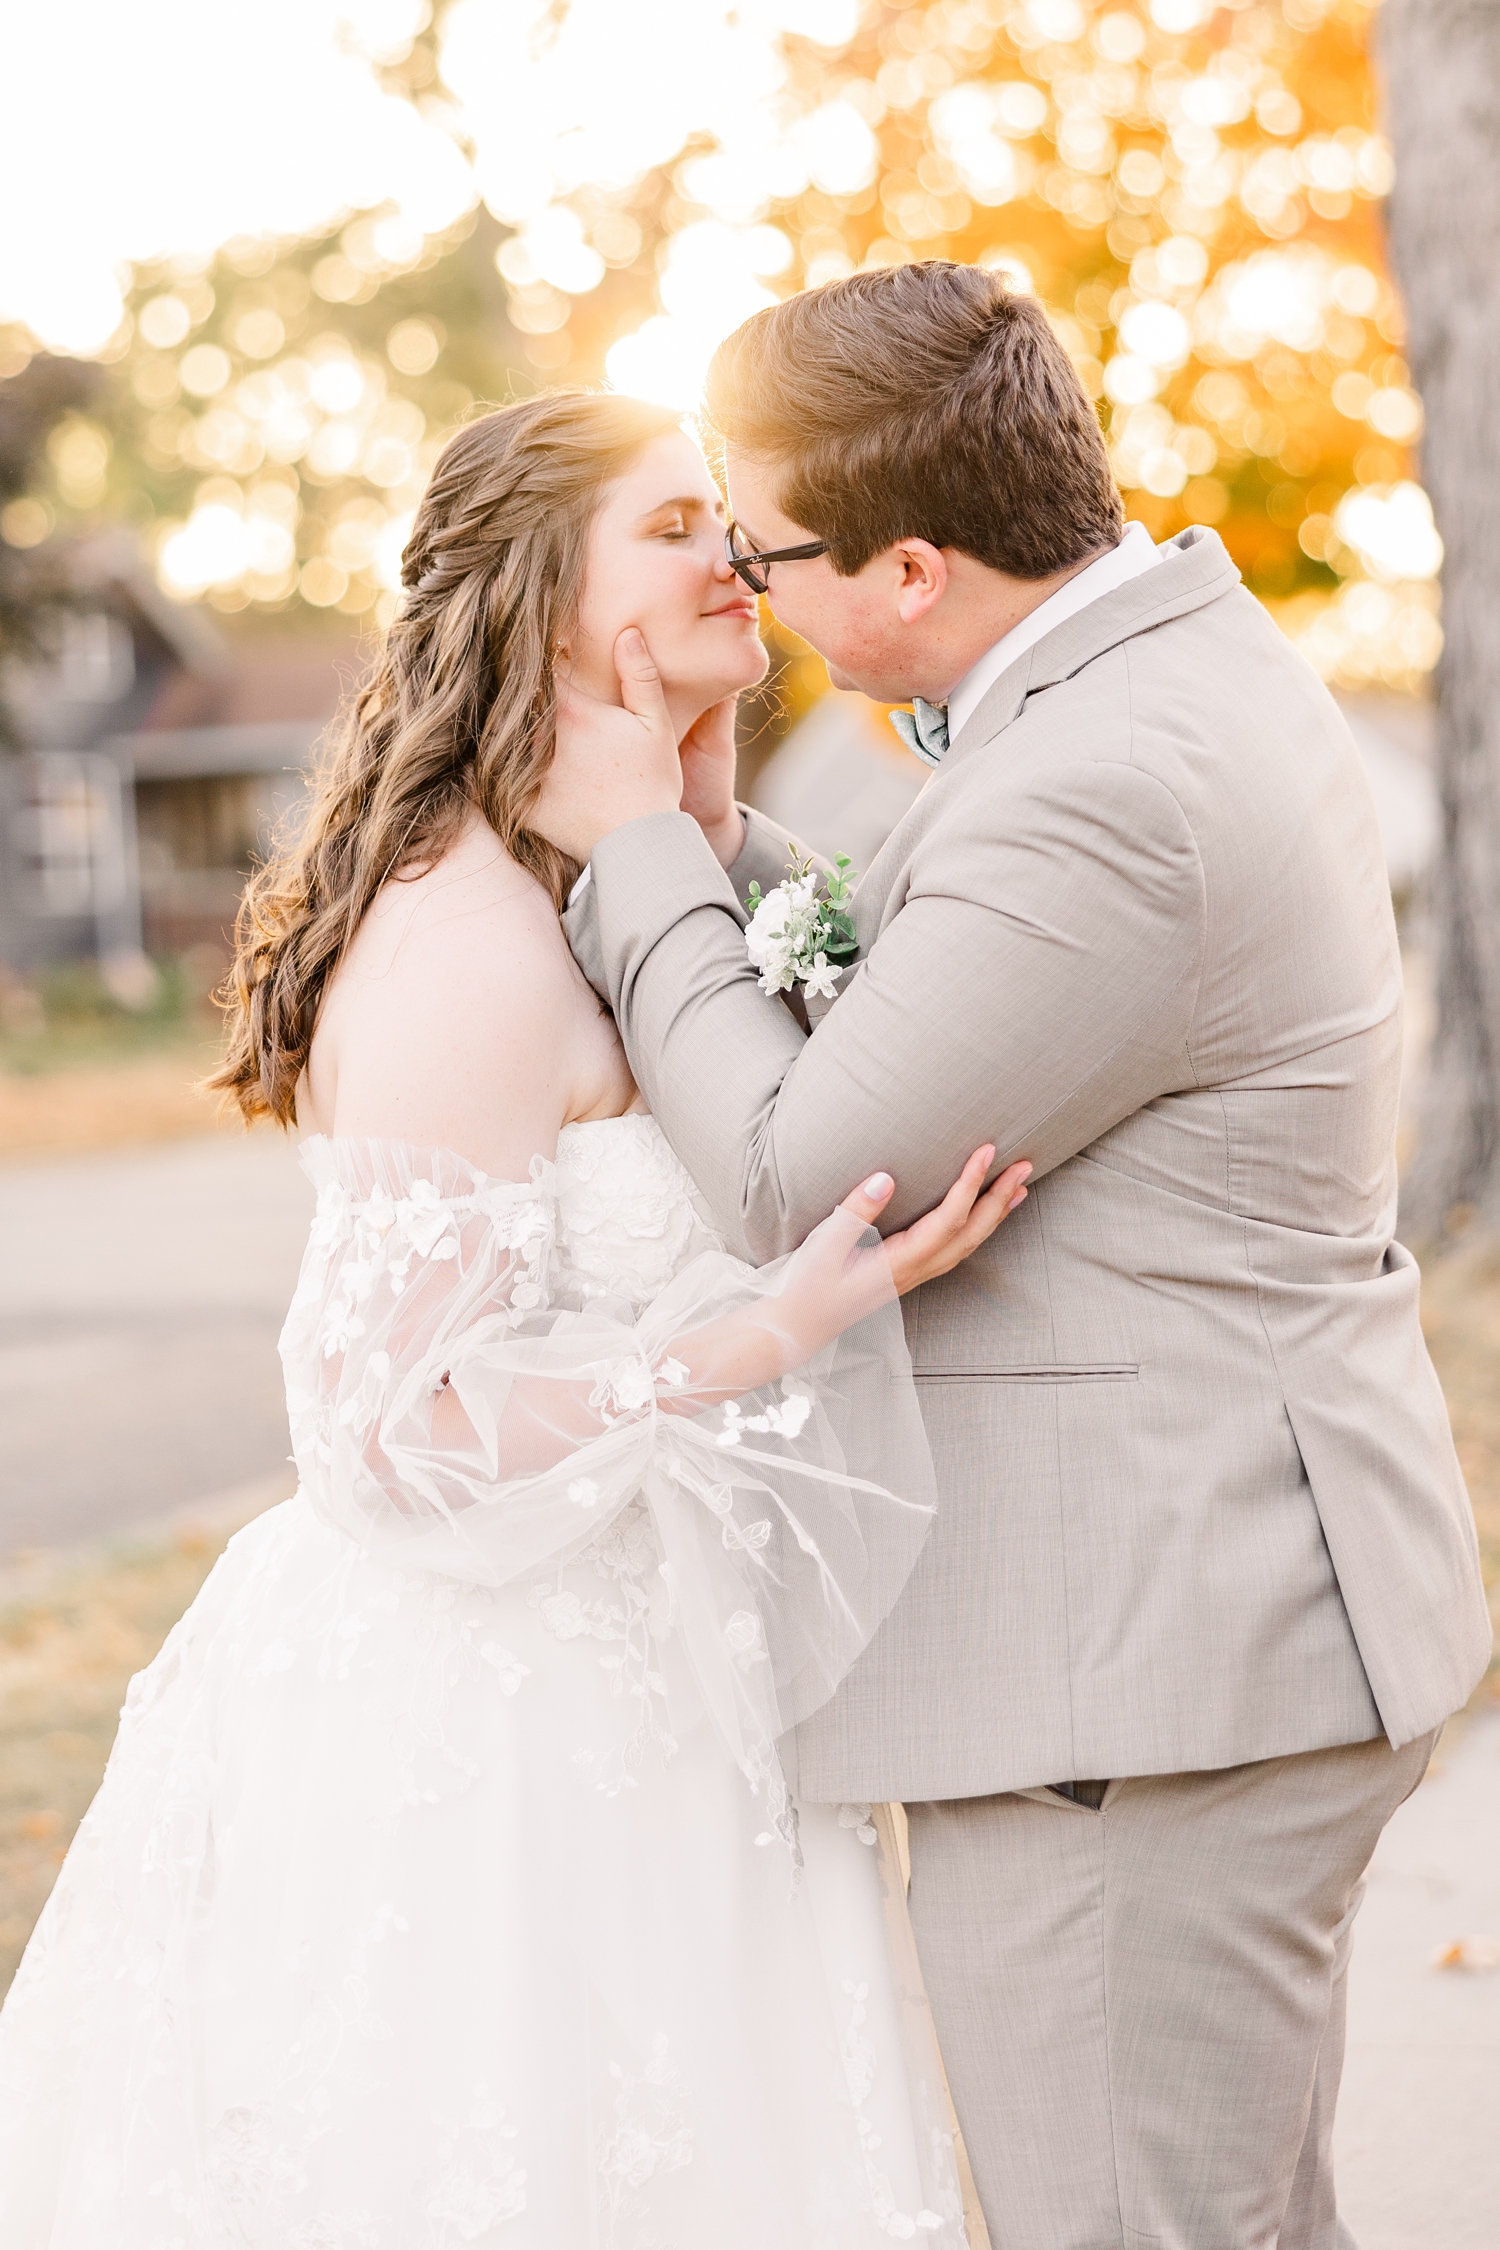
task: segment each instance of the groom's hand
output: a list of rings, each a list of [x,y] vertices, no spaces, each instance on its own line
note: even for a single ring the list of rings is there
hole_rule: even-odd
[[[691,727],[679,746],[683,782],[681,808],[697,821],[723,869],[729,870],[744,848],[745,824],[735,799],[737,695],[731,695],[712,707]]]
[[[641,631],[631,626],[618,635],[613,652],[621,690],[621,706],[605,703],[567,682],[559,690],[555,753],[527,825],[579,862],[587,862],[601,837],[636,819],[657,812],[681,809],[684,773],[658,672]]]

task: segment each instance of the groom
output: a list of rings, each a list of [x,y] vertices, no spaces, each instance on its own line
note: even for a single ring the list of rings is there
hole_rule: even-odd
[[[1339,2237],[1329,2159],[1351,1925],[1371,1848],[1484,1667],[1490,1640],[1467,1501],[1418,1321],[1418,1274],[1393,1235],[1401,973],[1377,826],[1354,747],[1328,695],[1245,589],[1215,534],[1192,528],[1160,549],[1123,517],[1095,415],[1039,307],[982,270],[935,262],[855,276],[760,313],[719,351],[709,384],[745,573],[847,689],[916,707],[907,731],[934,774],[857,891],[860,960],[810,1034],[758,990],[744,951],[742,899],[781,879],[787,839],[733,804],[726,761],[699,754],[688,795],[640,636],[621,639],[623,709],[595,705],[564,730],[548,790],[550,832],[592,868],[566,915],[574,952],[614,1010],[639,1084],[727,1235],[758,1260],[784,1252],[875,1166],[895,1172],[894,1226],[936,1202],[977,1142],[1036,1166],[1031,1198],[984,1250],[907,1301],[909,1343],[941,1487],[939,1520],[902,1602],[834,1701],[798,1732],[794,1778],[807,1800],[905,1800],[911,1829],[911,1912],[957,2109],[995,2250],[1331,2250]]]

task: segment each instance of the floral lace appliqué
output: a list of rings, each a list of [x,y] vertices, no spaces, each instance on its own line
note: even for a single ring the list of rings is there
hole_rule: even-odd
[[[841,2056],[848,2095],[854,2110],[873,2216],[878,2227],[891,2239],[906,2240],[940,2232],[947,2222],[942,2214],[925,2208],[912,2215],[900,2209],[889,2178],[876,2159],[882,2140],[867,2110],[875,2084],[879,2057],[868,2027],[869,1983],[844,1980],[842,1988],[850,2007],[841,2036]]]
[[[693,2134],[688,2115],[685,2086],[670,2056],[667,2035],[656,2035],[650,2057],[638,2072],[627,2074],[617,2062],[609,2066],[616,2090],[613,2104],[617,2123],[599,2158],[599,2202],[605,2229],[604,2250],[624,2250],[620,2227],[638,2205],[645,2185],[692,2163]]]
[[[636,1784],[634,1769],[652,1748],[665,1764],[679,1747],[668,1723],[666,1683],[657,1665],[654,1640],[669,1629],[660,1570],[661,1559],[646,1502],[639,1497],[630,1500],[553,1580],[533,1583],[528,1599],[550,1631],[563,1641],[588,1638],[608,1644],[597,1660],[610,1677],[612,1695],[635,1705],[636,1723],[620,1747],[578,1750],[573,1759],[601,1791],[611,1795]],[[589,1569],[613,1586],[616,1598],[587,1598],[566,1581],[577,1573]]]
[[[510,1318],[517,1321],[544,1301],[547,1262],[553,1241],[553,1222],[540,1181],[525,1188],[503,1181],[486,1181],[471,1195],[444,1197],[432,1181],[418,1177],[405,1196],[396,1197],[380,1185],[361,1198],[339,1179],[325,1180],[320,1188],[309,1248],[323,1256],[312,1259],[294,1302],[316,1296],[329,1257],[346,1246],[337,1285],[322,1316],[321,1345],[326,1357],[348,1350],[351,1340],[366,1332],[363,1310],[382,1281],[394,1297],[404,1292],[415,1260],[448,1261],[458,1258],[464,1221],[477,1214],[489,1222],[490,1231],[516,1258],[505,1293]]]
[[[432,2250],[448,2250],[449,2245],[481,2241],[497,2228],[527,2209],[527,2177],[514,2144],[518,2135],[500,2103],[493,2098],[486,2083],[475,2084],[466,2114],[459,2121],[444,2122],[437,2152],[444,2168],[427,2205],[427,2216],[433,2221]]]

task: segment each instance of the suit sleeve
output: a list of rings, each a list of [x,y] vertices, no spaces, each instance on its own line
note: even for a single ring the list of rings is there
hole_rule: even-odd
[[[782,880],[793,852],[827,872],[829,863],[786,834],[755,808],[739,804],[746,831],[741,853],[726,873],[741,927],[746,918],[740,904],[748,895],[753,882],[767,892]],[[609,975],[599,927],[599,901],[591,861],[587,881],[577,888],[561,919],[577,963],[600,996],[612,1004]]]
[[[1194,1081],[1187,1043],[1205,930],[1204,881],[1194,839],[1177,800],[1160,783],[1126,764],[1081,762],[1006,793],[995,790],[926,834],[905,871],[905,893],[841,998],[808,1037],[759,991],[745,955],[739,901],[694,824],[683,814],[652,815],[606,837],[594,857],[598,956],[637,1081],[726,1234],[755,1259],[783,1252],[871,1170],[890,1169],[898,1185],[884,1225],[900,1228],[938,1201],[976,1145],[994,1140],[998,1166],[1025,1155],[1043,1175],[1160,1093]]]
[[[790,837],[764,814],[748,806],[739,805],[745,826],[745,836],[741,854],[728,871],[728,877],[738,899],[746,898],[752,882],[757,882],[765,892],[784,879],[789,859],[794,855],[803,859],[811,858],[815,866],[826,871],[829,864],[820,855],[810,852],[796,837]]]

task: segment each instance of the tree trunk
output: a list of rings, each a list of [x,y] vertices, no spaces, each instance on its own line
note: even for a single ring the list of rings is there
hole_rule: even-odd
[[[1500,1227],[1500,4],[1495,0],[1384,0],[1380,42],[1396,176],[1390,219],[1394,264],[1407,302],[1410,364],[1424,407],[1423,476],[1445,546],[1443,601],[1444,650],[1438,668],[1438,778],[1444,825],[1430,892],[1437,946],[1437,1023],[1416,1161],[1402,1194],[1401,1229],[1410,1239],[1432,1241],[1474,1215]]]

